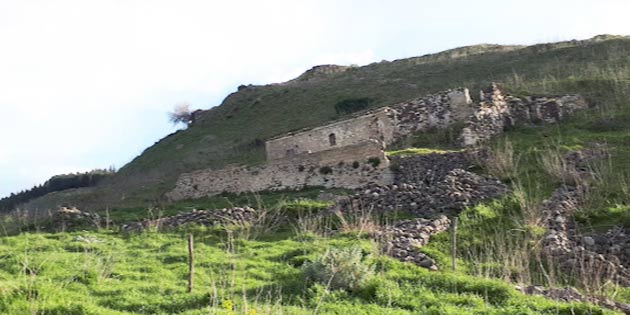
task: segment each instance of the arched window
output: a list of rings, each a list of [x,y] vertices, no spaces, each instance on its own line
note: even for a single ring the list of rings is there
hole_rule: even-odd
[[[332,133],[327,137],[329,138],[329,142],[330,146],[335,146],[337,142],[336,141],[336,135],[333,133]]]

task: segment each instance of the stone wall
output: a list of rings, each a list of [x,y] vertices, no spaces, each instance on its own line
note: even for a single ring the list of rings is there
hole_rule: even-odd
[[[356,144],[362,141],[373,139],[387,143],[392,142],[394,131],[394,121],[391,116],[391,108],[384,108],[377,111],[353,118],[336,122],[326,125],[269,140],[266,143],[267,160],[274,160],[305,153],[317,152]]]
[[[474,111],[468,89],[464,88],[454,89],[410,100],[390,106],[395,114],[395,133],[394,140],[399,140],[413,133],[426,130],[447,128],[454,123],[460,121],[465,121]]]
[[[208,169],[182,174],[178,180],[175,189],[165,194],[169,199],[176,200],[205,197],[219,194],[223,192],[235,193],[265,191],[295,190],[310,186],[320,186],[330,188],[347,188],[351,189],[362,187],[370,183],[389,184],[393,182],[393,176],[389,166],[389,161],[382,149],[382,145],[376,141],[364,141],[360,143],[340,148],[269,161],[264,164],[256,166],[231,166],[218,170]]]
[[[496,135],[504,131],[509,114],[507,103],[504,93],[499,85],[493,83],[490,87],[480,92],[480,102],[477,109],[474,114],[470,116],[466,126],[461,132],[460,141],[463,146],[471,146],[491,138]]]
[[[416,132],[425,130],[445,128],[458,121],[464,121],[473,111],[472,102],[467,89],[460,88],[413,99],[374,111],[369,112],[353,118],[335,122],[327,125],[294,133],[268,140],[266,144],[267,160],[279,159],[303,153],[311,153],[329,149],[333,147],[341,147],[355,144],[361,141],[370,140],[380,141],[386,146]]]
[[[519,125],[553,123],[557,123],[567,118],[572,112],[589,107],[584,98],[578,95],[548,96],[531,96],[520,98],[506,94],[500,85],[493,83],[490,87],[480,92],[481,101],[474,114],[470,116],[460,136],[460,144],[464,146],[472,146],[489,139],[496,135],[501,133],[508,127]]]

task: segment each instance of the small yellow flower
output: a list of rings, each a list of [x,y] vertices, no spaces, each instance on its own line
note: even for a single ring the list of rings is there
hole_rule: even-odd
[[[224,310],[231,311],[232,311],[234,305],[232,301],[230,299],[226,299],[222,301],[221,306]],[[233,312],[230,312],[229,315],[233,315]]]
[[[249,311],[248,309],[247,315],[256,315],[258,314],[256,310],[254,309],[250,309]]]

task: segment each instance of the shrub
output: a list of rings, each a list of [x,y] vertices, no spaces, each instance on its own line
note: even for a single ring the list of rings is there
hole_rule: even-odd
[[[323,255],[312,262],[304,264],[303,270],[303,274],[307,281],[312,281],[326,286],[333,290],[337,289],[354,290],[360,289],[373,274],[373,268],[365,262],[361,247],[353,247],[344,249],[334,248],[329,250]]]
[[[567,162],[560,150],[556,149],[548,149],[542,154],[540,156],[539,160],[543,170],[555,181],[563,184],[574,185],[578,184],[580,179],[580,175],[574,166]]]
[[[368,163],[372,165],[372,166],[376,168],[381,162],[380,158],[376,157],[371,157],[368,159]]]
[[[520,157],[516,154],[511,142],[507,139],[490,150],[486,156],[475,156],[476,163],[484,169],[489,174],[504,180],[515,178],[517,175],[518,164]]]
[[[367,108],[373,103],[373,99],[369,98],[353,98],[349,99],[345,99],[335,104],[335,109],[338,114],[347,114],[359,111]]]
[[[324,166],[325,167],[321,167],[319,170],[320,173],[325,175],[330,174],[333,172],[332,168],[328,166]]]
[[[356,169],[360,167],[360,163],[358,161],[354,161],[352,164],[352,166],[355,170]]]

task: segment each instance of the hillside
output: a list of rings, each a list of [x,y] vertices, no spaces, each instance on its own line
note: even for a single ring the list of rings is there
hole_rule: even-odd
[[[0,217],[0,313],[23,314],[437,314],[630,314],[630,49],[630,37],[601,36],[588,40],[529,46],[482,45],[459,48],[432,55],[355,67],[328,65],[315,67],[292,81],[264,86],[242,86],[218,107],[202,112],[193,126],[165,137],[114,175],[94,187],[64,190],[31,201],[28,205],[36,210],[65,203],[75,204],[86,213],[70,207],[37,216],[19,210]],[[343,117],[334,107],[343,100],[369,99],[371,108],[462,85],[477,90],[491,81],[502,81],[512,95],[581,93],[590,105],[560,121],[511,125],[481,147],[465,150],[452,146],[455,128],[417,132],[382,153],[398,181],[383,186],[373,182],[359,190],[311,188],[301,190],[219,195],[168,202],[162,197],[182,172],[234,163],[256,164],[264,161],[262,139]],[[194,287],[187,293],[188,277],[194,278]],[[192,236],[194,249],[186,246]]]
[[[346,99],[369,98],[371,107],[383,106],[418,96],[459,86],[469,87],[473,92],[491,81],[503,82],[512,92],[549,93],[581,93],[589,97],[595,97],[611,88],[611,84],[628,84],[622,80],[630,70],[630,38],[615,36],[599,36],[589,40],[525,46],[482,45],[459,48],[432,55],[375,63],[361,67],[336,67],[334,71],[309,71],[295,80],[284,83],[259,86],[241,86],[238,91],[227,96],[221,105],[203,112],[195,125],[165,137],[121,169],[115,177],[95,189],[73,191],[34,203],[36,207],[69,198],[79,205],[98,206],[129,206],[161,202],[163,193],[172,188],[179,173],[209,167],[217,168],[229,163],[256,163],[264,160],[262,140],[289,131],[317,125],[339,117],[334,105]]]

